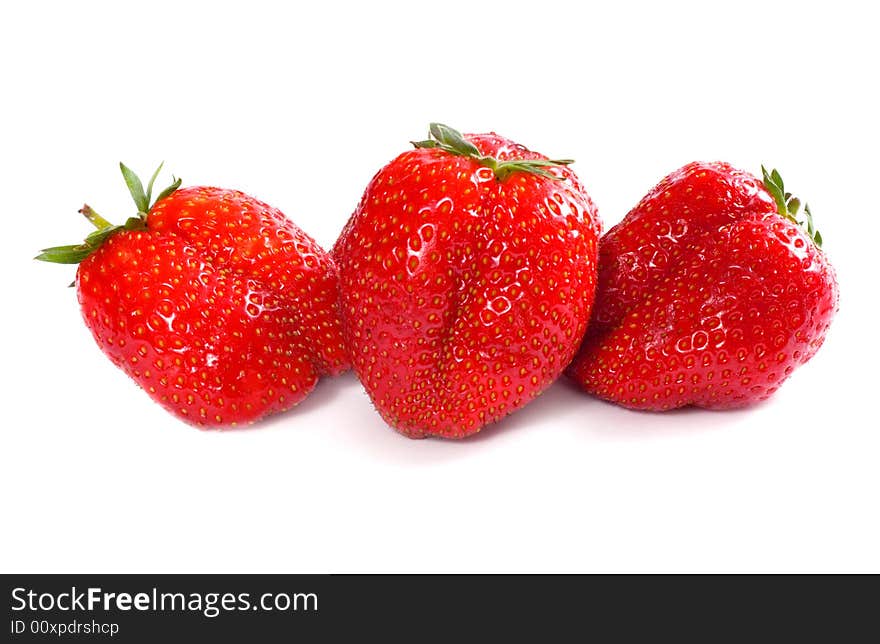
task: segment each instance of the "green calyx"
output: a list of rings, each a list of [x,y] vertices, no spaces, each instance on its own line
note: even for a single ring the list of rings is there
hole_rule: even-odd
[[[431,123],[429,127],[429,138],[425,140],[411,143],[417,148],[438,148],[455,155],[472,158],[493,171],[499,181],[502,181],[515,172],[526,172],[554,180],[561,180],[558,176],[546,170],[547,167],[560,166],[567,166],[575,161],[568,159],[554,160],[532,159],[516,159],[500,161],[494,157],[481,154],[479,150],[458,131],[448,126],[438,123]]]
[[[782,216],[804,228],[809,238],[814,242],[817,247],[821,248],[823,239],[819,231],[815,228],[811,212],[808,204],[803,205],[804,218],[800,220],[797,217],[801,207],[801,201],[785,190],[783,181],[778,171],[774,169],[769,172],[762,164],[761,168],[764,186],[776,202],[778,212]]]
[[[172,183],[158,194],[155,200],[151,199],[155,181],[163,166],[162,162],[154,172],[145,190],[139,177],[125,165],[120,163],[120,169],[126,184],[137,208],[137,215],[128,218],[123,225],[114,225],[102,217],[89,206],[85,205],[78,211],[97,229],[87,236],[84,241],[78,244],[50,247],[43,250],[34,258],[41,261],[64,264],[78,264],[95,251],[114,233],[123,230],[146,230],[146,218],[153,205],[178,189],[183,180],[172,177]]]

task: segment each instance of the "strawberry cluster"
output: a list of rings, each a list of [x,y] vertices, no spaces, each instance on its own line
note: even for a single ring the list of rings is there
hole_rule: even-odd
[[[820,348],[838,304],[838,286],[807,207],[789,193],[775,169],[758,178],[723,163],[692,163],[666,177],[604,236],[596,207],[565,159],[550,159],[496,134],[464,135],[442,124],[431,124],[429,138],[395,158],[374,176],[330,253],[274,208],[239,191],[209,187],[181,188],[179,179],[152,200],[156,171],[147,185],[120,163],[138,213],[121,225],[112,225],[87,205],[80,211],[97,229],[80,244],[45,249],[38,260],[79,264],[75,285],[84,320],[102,351],[169,412],[202,428],[242,425],[293,406],[306,397],[321,376],[336,375],[352,367],[386,423],[409,437],[465,438],[527,404],[564,372],[589,393],[630,408],[660,411],[689,405],[717,409],[743,406],[768,397]]]

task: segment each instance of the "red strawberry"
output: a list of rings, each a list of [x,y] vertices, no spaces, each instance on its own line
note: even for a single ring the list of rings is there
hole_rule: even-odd
[[[76,285],[84,319],[103,352],[171,413],[202,427],[229,426],[251,422],[267,414],[285,410],[303,400],[323,374],[337,374],[348,367],[336,306],[336,269],[328,254],[276,209],[238,191],[207,187],[178,188],[178,179],[150,205],[152,188],[158,168],[145,191],[137,175],[120,165],[139,212],[122,226],[112,226],[86,205],[81,211],[98,229],[83,244],[46,249],[37,259],[61,263],[79,263]]]
[[[596,308],[584,343],[567,373],[588,392],[633,409],[664,410],[690,405],[714,409],[740,407],[769,397],[796,368],[809,360],[822,344],[838,303],[838,289],[834,272],[820,248],[821,236],[814,230],[808,206],[804,229],[795,219],[801,203],[786,192],[778,172],[764,173],[764,182],[725,163],[692,163],[666,177],[601,240]]]
[[[589,317],[595,283],[599,222],[596,210],[566,161],[552,161],[494,133],[463,136],[447,126],[431,124],[431,138],[394,159],[374,177],[333,250],[340,272],[340,306],[346,342],[357,374],[385,421],[407,436],[461,438],[523,406],[554,381],[574,355]]]

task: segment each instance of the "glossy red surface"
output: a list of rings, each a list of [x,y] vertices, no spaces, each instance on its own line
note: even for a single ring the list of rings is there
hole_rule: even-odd
[[[502,180],[474,159],[435,149],[417,149],[401,154],[375,176],[333,250],[340,272],[341,309],[345,337],[355,371],[386,421],[407,436],[463,437],[527,404],[559,375],[576,351],[589,317],[595,285],[599,221],[596,209],[570,168],[552,168],[557,180],[518,171]],[[467,136],[483,152],[501,160],[546,158],[495,134]]]
[[[567,372],[586,390],[603,398],[635,409],[662,410],[689,405],[718,409],[743,406],[770,396],[795,369],[809,360],[820,347],[839,302],[836,278],[826,257],[797,224],[777,214],[776,204],[757,178],[722,163],[692,163],[668,176],[601,240],[596,306],[583,346]]]
[[[219,427],[251,422],[269,413],[285,410],[304,399],[322,374],[338,373],[348,367],[336,307],[336,274],[330,256],[277,210],[237,191],[198,187],[178,190],[150,210],[145,231],[125,231],[115,234],[78,267],[77,288],[83,316],[101,349],[156,400],[182,419],[200,426]]]

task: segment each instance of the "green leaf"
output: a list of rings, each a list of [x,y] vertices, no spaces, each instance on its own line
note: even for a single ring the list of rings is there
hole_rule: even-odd
[[[163,190],[156,198],[154,204],[158,202],[167,197],[179,188],[182,182],[182,179],[173,177],[173,183]]]
[[[46,262],[64,264],[78,264],[96,249],[83,244],[78,245],[58,246],[44,249],[33,259]]]
[[[453,128],[440,123],[431,123],[429,127],[430,133],[442,146],[451,148],[458,154],[465,156],[479,157],[482,153],[469,141],[467,141],[461,133]]]
[[[141,181],[137,175],[126,166],[120,162],[120,168],[127,186],[132,197],[139,212],[145,213],[148,212],[149,204]]]
[[[146,200],[148,207],[152,204],[151,199],[153,186],[156,179],[164,164],[164,161],[159,164],[159,165],[154,172],[148,184],[146,191]]]
[[[113,234],[122,230],[144,230],[146,226],[145,216],[149,209],[151,196],[155,181],[165,162],[159,164],[150,179],[146,192],[138,176],[122,163],[119,165],[129,191],[138,209],[138,214],[128,218],[123,225],[112,225],[86,204],[78,211],[98,229],[91,232],[81,244],[50,247],[41,251],[34,259],[48,262],[68,264],[77,264],[94,252]],[[173,183],[160,194],[157,201],[171,194],[182,184],[181,179],[173,178]]]
[[[569,165],[575,162],[573,159],[563,159],[559,160],[545,159],[524,159],[522,160],[516,160],[513,162],[531,166],[542,166],[549,167],[561,165]],[[501,162],[502,164],[507,162]]]
[[[779,172],[775,169],[769,172],[762,164],[761,169],[765,187],[776,203],[778,214],[802,227],[806,232],[808,237],[820,248],[822,244],[822,236],[815,228],[811,212],[807,203],[803,205],[804,219],[799,221],[796,217],[802,204],[800,199],[785,191],[783,181]]]
[[[84,244],[90,247],[94,250],[99,246],[113,233],[125,228],[125,226],[117,225],[95,231],[88,235],[84,240]]]
[[[410,142],[417,148],[439,148],[451,154],[469,157],[492,170],[498,180],[503,180],[515,172],[526,172],[557,181],[561,178],[543,168],[557,166],[564,166],[575,162],[570,159],[553,160],[549,159],[511,159],[501,162],[494,157],[482,154],[476,146],[465,138],[459,131],[444,124],[434,122],[429,125],[429,140]]]
[[[822,244],[822,237],[818,230],[815,228],[813,218],[808,204],[804,204],[804,211],[806,219],[808,235],[811,237],[816,245],[821,248]]]
[[[792,217],[789,216],[785,201],[784,190],[781,177],[775,168],[769,173],[763,165],[761,167],[763,178],[763,182],[767,190],[776,203],[779,214],[794,221]]]
[[[34,258],[41,261],[66,264],[78,264],[99,248],[113,233],[125,229],[131,230],[144,227],[143,220],[138,217],[130,218],[126,225],[114,225],[94,231],[86,237],[82,243],[74,245],[58,246],[44,249]]]
[[[497,177],[501,180],[505,179],[515,172],[526,172],[547,178],[556,179],[556,176],[540,167],[527,165],[519,160],[499,163],[495,171]]]
[[[560,177],[544,169],[548,167],[564,166],[575,162],[570,159],[553,160],[547,159],[519,159],[499,162],[495,170],[496,176],[500,179],[505,179],[514,172],[525,172],[537,175],[546,178],[554,180],[560,180]]]
[[[785,197],[785,193],[784,184],[780,174],[776,169],[773,169],[770,176],[772,181],[776,187],[778,192],[782,197],[784,203]]]

